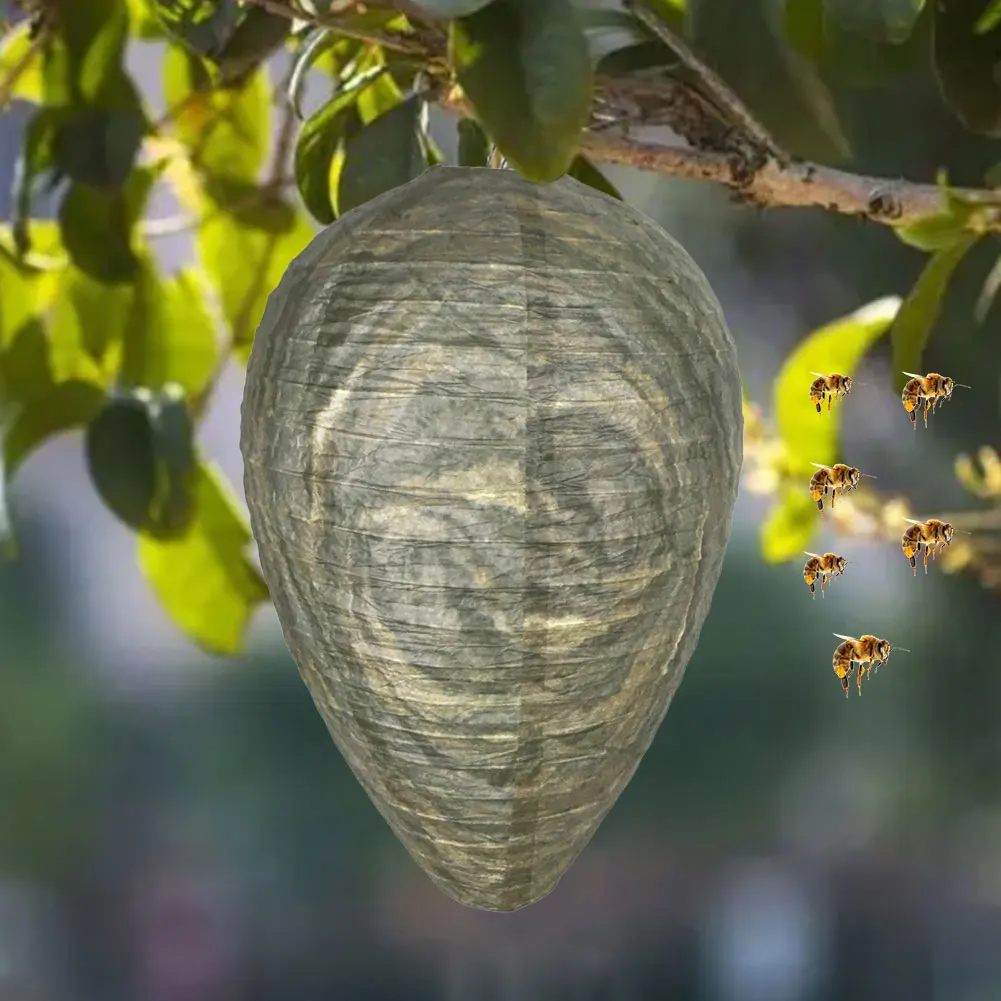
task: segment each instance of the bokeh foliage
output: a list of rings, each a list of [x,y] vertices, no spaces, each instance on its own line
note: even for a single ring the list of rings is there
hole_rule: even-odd
[[[604,77],[649,80],[678,73],[678,59],[665,40],[623,9],[587,9],[568,0],[372,0],[22,0],[0,43],[0,109],[15,100],[29,105],[12,199],[12,217],[0,230],[0,409],[5,485],[32,453],[62,431],[82,430],[90,479],[109,510],[135,533],[138,564],[171,618],[202,648],[222,654],[239,650],[252,613],[268,593],[248,553],[250,537],[244,510],[198,443],[198,425],[225,365],[245,363],[270,290],[318,227],[446,159],[428,133],[428,104],[460,99],[467,114],[458,121],[458,162],[486,166],[493,146],[511,167],[537,183],[569,174],[615,198],[620,193],[580,150],[582,130],[609,126],[591,119],[594,92]],[[671,31],[684,35],[792,155],[848,166],[853,152],[830,89],[834,83],[870,89],[894,85],[922,73],[935,76],[941,97],[966,129],[991,137],[1001,134],[1001,87],[993,71],[1001,55],[1001,5],[995,0],[648,0],[643,4]],[[979,200],[952,190],[942,175],[943,209],[896,234],[928,257],[920,278],[903,300],[884,300],[816,330],[797,349],[776,377],[774,434],[749,410],[749,454],[778,500],[761,537],[766,560],[797,557],[816,527],[805,485],[811,463],[840,459],[836,421],[803,423],[805,372],[854,370],[879,338],[890,335],[895,369],[918,370],[951,278],[972,248],[998,229],[997,171],[988,171]],[[150,218],[152,196],[169,189],[194,237],[195,258],[174,274],[163,274],[152,246],[162,221]],[[130,77],[124,55],[139,40],[161,52],[164,108],[155,110]],[[998,494],[994,461],[985,453],[956,467],[965,485],[993,503]],[[327,97],[304,117],[302,106],[306,78],[321,80]],[[1001,278],[995,268],[979,307],[986,314]],[[271,77],[274,54],[289,56],[286,80]],[[12,551],[10,521],[0,493],[0,523]]]

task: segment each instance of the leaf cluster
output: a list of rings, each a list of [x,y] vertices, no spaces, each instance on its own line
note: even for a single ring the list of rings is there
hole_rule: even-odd
[[[227,654],[240,648],[251,615],[268,593],[250,557],[246,513],[199,444],[198,430],[222,370],[246,362],[270,290],[317,229],[446,159],[428,132],[428,106],[436,102],[466,110],[457,132],[459,164],[484,167],[502,160],[533,182],[547,182],[568,174],[616,199],[618,190],[580,150],[587,130],[648,122],[646,109],[600,121],[593,113],[601,80],[679,81],[716,105],[669,39],[685,36],[791,155],[833,161],[851,154],[829,87],[836,81],[868,86],[913,74],[929,61],[944,99],[967,128],[992,137],[1001,134],[1001,89],[994,69],[1001,57],[1001,3],[910,0],[641,0],[665,31],[655,31],[629,9],[599,9],[559,0],[50,0],[0,38],[0,109],[13,99],[29,105],[8,221],[0,230],[0,452],[4,489],[32,454],[58,433],[82,431],[90,479],[109,511],[135,534],[139,565],[170,617],[203,648]],[[848,369],[889,329],[897,369],[917,369],[951,276],[974,244],[997,229],[999,205],[988,174],[982,199],[962,196],[941,179],[943,209],[897,234],[929,257],[903,304],[838,321],[808,340],[779,376],[777,395],[782,454],[834,459],[836,440],[792,441],[800,432],[785,410],[792,368]],[[166,192],[182,208],[181,224],[193,236],[194,256],[184,269],[164,274],[152,241],[171,226],[151,216]],[[128,72],[126,50],[138,40],[161,52],[163,107],[154,109]],[[790,494],[766,528],[766,553],[781,559],[783,539],[800,548],[808,520]],[[291,65],[284,83],[273,80],[268,66],[277,52]],[[12,551],[12,523],[0,490],[0,529]],[[985,285],[981,314],[1001,284],[1001,263]],[[323,91],[318,106],[303,109],[307,80]],[[721,108],[724,133],[742,127]]]

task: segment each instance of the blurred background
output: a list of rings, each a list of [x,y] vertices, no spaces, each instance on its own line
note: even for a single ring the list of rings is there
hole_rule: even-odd
[[[29,459],[11,497],[22,555],[0,573],[0,1001],[326,1001],[336,998],[424,1001],[671,998],[680,1001],[997,1001],[1001,996],[1001,625],[1001,598],[967,577],[913,576],[896,547],[824,535],[814,548],[837,550],[854,564],[823,601],[810,599],[797,564],[763,565],[756,535],[769,501],[742,495],[722,578],[697,653],[651,750],[618,804],[550,897],[513,915],[472,912],[445,898],[407,857],[336,752],[282,642],[271,609],[259,613],[246,654],[229,661],[200,656],[162,615],[135,567],[133,537],[111,517],[87,483],[79,436],[67,436]],[[883,295],[907,293],[924,259],[882,227],[812,212],[737,207],[721,190],[608,167],[624,196],[680,239],[710,277],[735,334],[748,393],[768,411],[771,381],[786,354],[811,329]],[[926,363],[972,386],[915,435],[891,390],[886,348],[876,349],[843,409],[844,457],[879,476],[881,489],[906,494],[923,516],[973,505],[951,475],[953,456],[998,441],[999,346],[997,310],[977,327],[971,309],[993,257],[982,246],[958,274]],[[988,145],[963,131],[942,106],[930,78],[917,74],[879,91],[834,90],[858,171],[928,180],[945,164],[954,183],[977,183],[991,162]],[[897,654],[861,698],[845,699],[830,666],[834,633],[874,632],[914,651]],[[234,367],[220,387],[202,433],[203,445],[236,485],[242,480],[237,428],[243,374]],[[0,206],[5,214],[25,113],[17,104],[0,119]],[[137,44],[129,65],[154,108],[162,109],[156,49]],[[164,266],[181,263],[191,251],[183,233],[157,241]],[[455,152],[454,121],[435,112],[431,130],[447,155]]]

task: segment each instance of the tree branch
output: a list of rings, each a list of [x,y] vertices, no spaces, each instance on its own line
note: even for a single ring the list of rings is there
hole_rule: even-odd
[[[741,200],[767,207],[817,208],[893,227],[904,227],[949,210],[946,193],[939,185],[862,175],[817,164],[787,159],[764,129],[755,124],[743,138],[760,155],[752,159],[739,153],[720,130],[737,125],[747,132],[745,118],[751,118],[737,98],[725,101],[725,111],[741,113],[727,115],[729,122],[713,121],[705,109],[706,103],[680,80],[666,76],[651,78],[599,77],[595,82],[595,111],[590,130],[582,136],[580,151],[596,162],[625,166],[675,177],[719,184],[732,189]],[[964,224],[969,231],[982,233],[1001,232],[1001,192],[988,189],[952,189],[950,194],[977,207]],[[290,0],[244,0],[272,11],[321,25],[352,38],[359,34],[333,16],[308,15]],[[442,57],[440,44],[397,36],[390,38],[367,34],[364,40],[439,62]],[[632,126],[665,125],[686,139],[690,145],[668,145],[634,139],[626,133]],[[444,109],[469,116],[473,110],[457,87],[442,86],[440,76],[431,98]],[[679,40],[665,40],[661,24],[655,33],[670,46],[681,46],[689,69],[703,65]],[[632,0],[626,6],[652,31],[652,19]],[[721,83],[709,88],[710,96],[719,99]],[[609,123],[623,127],[620,132],[609,128]]]

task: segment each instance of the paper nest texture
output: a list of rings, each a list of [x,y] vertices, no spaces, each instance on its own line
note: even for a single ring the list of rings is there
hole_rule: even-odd
[[[742,458],[741,388],[734,346],[708,281],[681,246],[641,213],[568,177],[546,186],[530,183],[511,170],[438,167],[354,210],[319,234],[291,266],[268,302],[249,362],[240,433],[251,522],[286,642],[335,743],[396,836],[441,889],[464,905],[512,911],[548,894],[612,807],[651,742],[695,648],[722,567]]]

